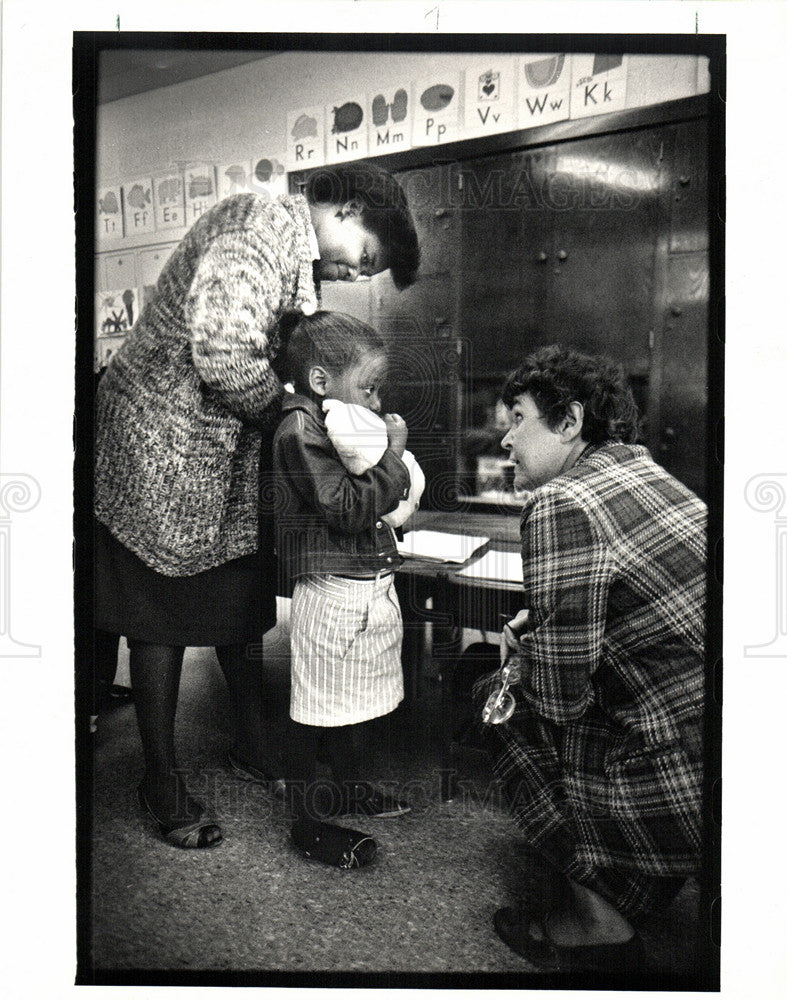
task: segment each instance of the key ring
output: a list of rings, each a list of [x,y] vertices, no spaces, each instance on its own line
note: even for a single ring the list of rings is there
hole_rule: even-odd
[[[515,709],[516,701],[509,688],[511,684],[519,683],[520,677],[520,671],[518,666],[514,666],[507,662],[500,670],[500,689],[489,696],[482,712],[482,724],[498,725],[509,720]]]

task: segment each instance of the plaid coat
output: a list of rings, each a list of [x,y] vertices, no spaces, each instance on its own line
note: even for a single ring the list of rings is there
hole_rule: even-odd
[[[518,708],[508,723],[488,728],[497,745],[495,769],[507,789],[518,823],[539,852],[574,880],[597,890],[631,918],[655,907],[661,883],[696,872],[699,862],[704,676],[706,512],[704,503],[653,461],[645,447],[612,443],[585,452],[574,467],[529,495],[521,519],[524,601],[531,614],[520,642],[521,682],[514,690]],[[484,697],[492,684],[481,682],[478,695]]]

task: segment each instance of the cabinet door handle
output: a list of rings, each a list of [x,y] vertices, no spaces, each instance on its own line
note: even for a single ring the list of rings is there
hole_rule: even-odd
[[[557,256],[558,260],[563,261],[567,259],[568,255],[566,251],[562,250],[558,251]]]
[[[548,260],[548,256],[546,252],[542,251],[538,254],[537,260],[542,263],[546,262]]]

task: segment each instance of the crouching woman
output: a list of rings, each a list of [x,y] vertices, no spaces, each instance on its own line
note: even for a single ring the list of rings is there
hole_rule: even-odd
[[[639,968],[643,955],[636,929],[641,918],[665,906],[699,867],[701,840],[702,730],[705,613],[706,509],[702,501],[652,460],[646,448],[637,444],[637,410],[621,371],[612,362],[551,347],[534,354],[508,379],[502,395],[513,422],[502,442],[515,466],[515,486],[528,491],[521,518],[524,608],[503,631],[500,673],[479,682],[475,691],[492,749],[496,774],[502,780],[515,817],[544,873],[543,890],[495,913],[495,930],[509,946],[541,969]]]

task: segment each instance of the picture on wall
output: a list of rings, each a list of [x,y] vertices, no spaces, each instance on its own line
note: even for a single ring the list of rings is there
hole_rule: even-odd
[[[569,118],[572,54],[555,54],[525,55],[519,61],[518,84],[518,94],[519,124],[523,129],[558,122]]]
[[[368,129],[368,155],[377,155],[405,150],[411,147],[412,107],[408,83],[373,91],[367,111]]]
[[[98,190],[96,201],[96,233],[99,241],[118,239],[123,236],[123,223],[121,187],[119,185],[112,187],[103,187]]]
[[[464,128],[471,134],[498,133],[512,130],[517,127],[516,123],[514,94],[515,78],[515,61],[509,57],[499,56],[482,63],[475,63],[464,72]]]
[[[139,291],[135,286],[119,290],[96,292],[95,300],[96,334],[102,336],[125,333],[131,329],[141,309]]]

